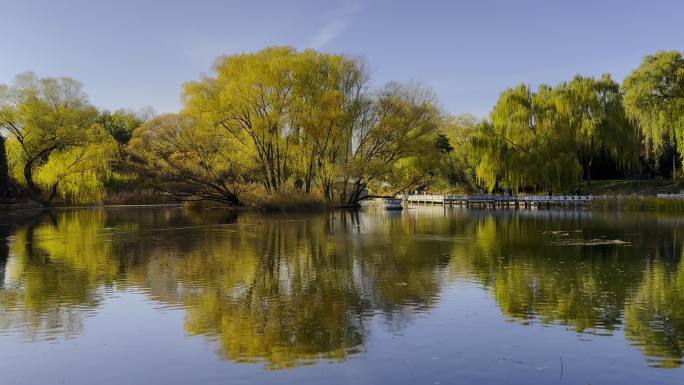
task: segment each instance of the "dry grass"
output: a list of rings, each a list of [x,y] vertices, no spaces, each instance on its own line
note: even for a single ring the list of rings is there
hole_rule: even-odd
[[[267,193],[262,189],[258,189],[243,193],[241,199],[246,208],[250,208],[268,211],[302,211],[321,210],[327,208],[328,204],[321,195],[314,193],[305,193],[294,189],[269,193]]]
[[[591,203],[592,209],[598,209],[646,211],[676,212],[680,212],[684,211],[684,199],[668,198],[661,198],[653,196],[629,195],[619,195],[615,196],[594,197]]]
[[[110,192],[103,203],[106,205],[143,205],[166,204],[179,203],[178,201],[169,196],[150,189],[143,189],[139,190]]]
[[[658,193],[678,193],[684,186],[680,184],[673,184],[671,179],[654,178],[647,180],[630,179],[608,180],[593,180],[590,186],[582,184],[579,188],[584,194],[593,195],[622,195],[626,196],[636,194],[644,196],[649,195],[655,196]]]

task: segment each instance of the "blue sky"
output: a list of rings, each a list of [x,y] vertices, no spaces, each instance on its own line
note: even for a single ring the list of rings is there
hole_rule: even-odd
[[[610,72],[619,82],[632,69],[638,66],[643,56],[661,49],[684,49],[684,1],[482,0],[460,1],[321,0],[317,1],[240,1],[62,0],[58,1],[0,0],[0,83],[10,82],[16,73],[31,70],[42,76],[70,76],[83,82],[92,103],[107,109],[152,107],[158,112],[173,112],[180,108],[179,94],[183,83],[209,71],[217,56],[236,52],[255,51],[267,46],[288,45],[301,49],[308,47],[366,57],[373,70],[376,85],[392,80],[421,82],[435,89],[444,110],[453,113],[469,112],[485,117],[502,89],[519,84],[557,83],[576,74],[595,75]]]

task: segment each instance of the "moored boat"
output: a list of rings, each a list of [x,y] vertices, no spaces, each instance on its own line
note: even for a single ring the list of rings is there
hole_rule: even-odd
[[[402,201],[401,199],[393,198],[385,198],[384,201],[384,206],[386,210],[402,210],[403,208]]]

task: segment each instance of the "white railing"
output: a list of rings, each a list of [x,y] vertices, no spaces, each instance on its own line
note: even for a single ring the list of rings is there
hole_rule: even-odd
[[[409,202],[444,202],[446,196],[444,195],[433,195],[424,194],[420,195],[408,195],[405,200]],[[404,196],[398,196],[398,198],[404,200]]]
[[[547,202],[551,203],[574,202],[588,202],[592,200],[592,196],[580,196],[576,195],[566,196],[555,196],[535,195],[521,196],[517,199],[529,202]]]
[[[513,203],[517,202],[534,204],[545,203],[589,203],[593,198],[592,196],[568,195],[553,196],[543,195],[508,196],[490,195],[475,195],[471,196],[457,195],[444,195],[418,194],[409,196],[398,195],[397,198],[409,202],[429,202],[433,203],[456,202],[489,203]],[[684,195],[677,195],[683,199]]]

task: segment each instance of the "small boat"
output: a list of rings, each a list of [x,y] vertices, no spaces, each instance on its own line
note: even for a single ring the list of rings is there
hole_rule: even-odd
[[[393,198],[385,198],[384,201],[384,208],[387,210],[403,210],[402,201],[401,199]]]

